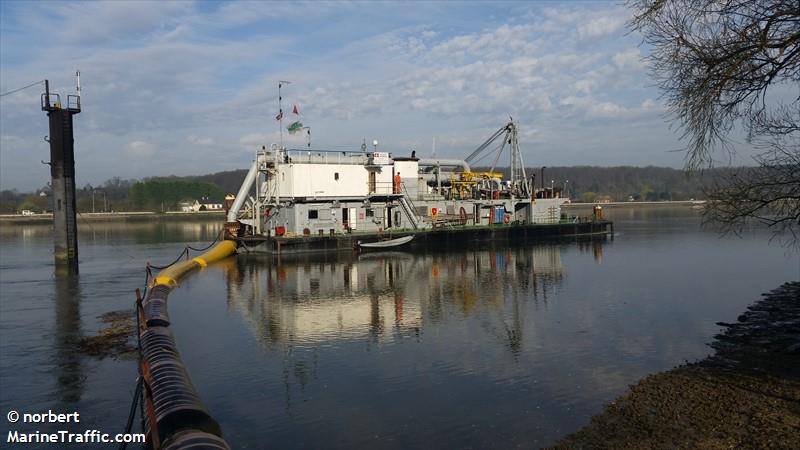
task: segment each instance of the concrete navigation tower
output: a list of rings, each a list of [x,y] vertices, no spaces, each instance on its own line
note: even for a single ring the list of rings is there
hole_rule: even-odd
[[[57,265],[67,265],[77,270],[78,264],[78,254],[76,212],[75,173],[73,128],[73,115],[80,113],[80,73],[76,72],[77,80],[77,94],[66,96],[66,103],[62,103],[60,95],[49,92],[49,81],[45,79],[45,93],[41,95],[41,109],[46,112],[49,119],[49,132],[52,203],[54,222],[54,257]]]

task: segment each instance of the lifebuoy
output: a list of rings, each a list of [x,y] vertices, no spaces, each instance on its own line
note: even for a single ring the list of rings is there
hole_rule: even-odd
[[[508,224],[510,223],[511,215],[507,213],[504,216],[503,220],[504,224]]]

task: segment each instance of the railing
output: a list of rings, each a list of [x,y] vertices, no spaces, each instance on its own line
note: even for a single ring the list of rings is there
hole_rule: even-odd
[[[307,150],[291,149],[285,151],[284,163],[309,164],[342,164],[363,165],[368,162],[368,155],[360,152],[335,151],[319,150]]]
[[[401,186],[402,194],[403,192],[405,198],[411,206],[411,210],[414,214],[416,217],[416,211],[417,209],[410,196],[405,184],[401,182]]]
[[[369,194],[374,195],[387,195],[398,194],[398,192],[395,192],[394,183],[392,182],[368,182],[368,190]]]
[[[399,201],[406,214],[414,229],[418,229],[420,218],[416,213],[416,207],[410,197],[404,183],[401,182],[399,187],[403,194]]]

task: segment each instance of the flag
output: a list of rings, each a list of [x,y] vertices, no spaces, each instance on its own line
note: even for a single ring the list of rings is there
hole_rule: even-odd
[[[282,110],[276,115],[275,119],[278,121],[280,121],[283,117],[283,115]]]
[[[299,121],[295,121],[287,127],[287,131],[288,130],[290,134],[294,134],[298,132],[303,128],[303,124]]]
[[[294,105],[293,112],[295,115],[299,115],[299,111],[297,105]]]

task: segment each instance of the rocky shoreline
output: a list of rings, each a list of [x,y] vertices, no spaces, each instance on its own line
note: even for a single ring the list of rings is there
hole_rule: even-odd
[[[749,448],[800,449],[800,282],[790,282],[768,293],[742,314],[734,324],[718,323],[727,329],[716,337],[712,345],[716,353],[699,362],[683,365],[667,372],[651,375],[631,387],[630,391],[612,402],[584,428],[563,438],[552,447],[558,449],[594,449],[687,448],[710,449]]]

